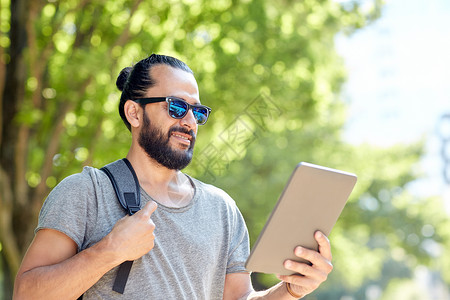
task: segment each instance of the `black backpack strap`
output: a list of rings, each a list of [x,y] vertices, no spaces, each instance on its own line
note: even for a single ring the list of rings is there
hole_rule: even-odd
[[[133,262],[134,261],[124,261],[119,267],[113,286],[112,290],[121,294],[123,294],[131,269]]]
[[[112,184],[121,205],[126,210],[129,215],[133,215],[135,213],[140,210],[140,186],[135,172],[130,162],[125,158],[109,164],[100,169],[108,176]]]
[[[111,182],[120,203],[129,215],[132,215],[140,210],[140,187],[138,179],[134,170],[130,162],[125,158],[109,164],[100,169],[108,176]],[[125,287],[133,262],[134,261],[124,261],[119,267],[113,287],[113,290],[123,295]]]

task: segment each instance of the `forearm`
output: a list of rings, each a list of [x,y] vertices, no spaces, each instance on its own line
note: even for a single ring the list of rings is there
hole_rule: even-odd
[[[115,254],[108,250],[104,241],[99,243],[57,264],[37,267],[27,271],[19,275],[16,280],[16,288],[14,294],[14,300],[29,299],[76,299],[99,280],[105,273],[120,263]]]
[[[271,288],[267,290],[258,292],[253,292],[245,299],[249,300],[268,299],[289,300],[297,299],[299,298],[295,298],[289,294],[286,287],[286,283],[282,282],[280,282]]]

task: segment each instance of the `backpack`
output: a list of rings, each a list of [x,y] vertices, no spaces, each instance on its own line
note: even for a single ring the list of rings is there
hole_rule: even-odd
[[[106,165],[100,169],[107,175],[111,182],[120,203],[125,210],[130,216],[140,210],[140,187],[138,179],[134,170],[130,162],[125,158],[123,158],[107,165]],[[123,295],[125,287],[133,262],[134,261],[124,261],[119,267],[112,289]]]
[[[106,165],[99,170],[103,171],[108,176],[114,189],[118,199],[121,205],[130,216],[140,210],[141,201],[140,200],[140,187],[138,179],[134,170],[130,162],[125,158],[121,159]],[[123,294],[133,262],[134,261],[124,261],[119,267],[112,289],[118,293]],[[79,300],[83,300],[83,294],[77,299]]]

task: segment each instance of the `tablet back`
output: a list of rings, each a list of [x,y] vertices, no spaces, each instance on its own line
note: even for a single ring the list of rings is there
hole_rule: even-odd
[[[293,254],[295,247],[299,245],[307,248],[317,250],[318,246],[313,236],[315,231],[319,230],[328,236],[332,228],[336,222],[356,182],[356,175],[349,173],[303,162],[297,165],[282,194],[258,238],[246,263],[246,268],[250,271],[284,275],[293,274],[293,272],[284,268],[283,263],[286,259],[301,260]]]

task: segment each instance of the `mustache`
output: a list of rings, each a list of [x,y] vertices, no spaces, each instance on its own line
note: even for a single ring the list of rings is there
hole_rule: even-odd
[[[184,127],[177,126],[170,128],[170,129],[168,133],[169,138],[173,132],[178,132],[186,134],[191,136],[192,137],[192,141],[195,141],[196,137],[196,135],[194,131],[193,130],[189,130]]]

